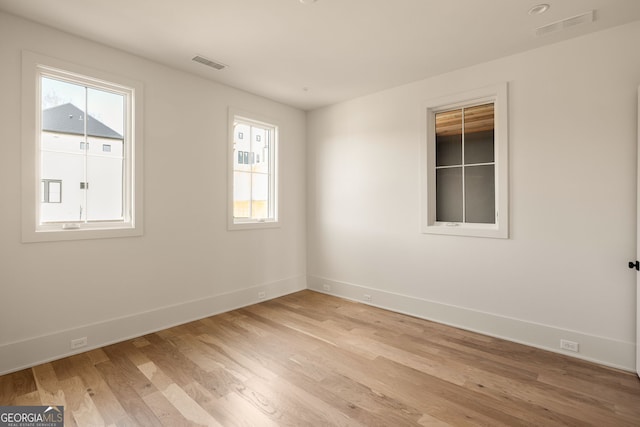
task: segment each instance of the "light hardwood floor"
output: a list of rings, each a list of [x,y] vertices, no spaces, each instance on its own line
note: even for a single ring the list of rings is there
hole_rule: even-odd
[[[640,426],[640,381],[635,375],[559,355],[309,291],[304,291],[0,377],[0,405],[65,405],[65,426],[189,426],[196,425],[287,426],[410,426],[455,426],[478,425],[505,426],[589,425],[600,426]]]

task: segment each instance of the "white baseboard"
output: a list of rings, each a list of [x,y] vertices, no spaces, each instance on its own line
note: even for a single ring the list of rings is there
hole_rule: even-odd
[[[635,356],[636,346],[634,342],[624,342],[542,324],[535,323],[427,300],[313,276],[307,276],[308,289],[345,298],[378,307],[498,338],[507,340],[565,355],[628,371],[635,372]],[[559,346],[560,338],[579,343],[579,353],[561,350]],[[371,296],[371,301],[364,301],[364,294]]]
[[[175,326],[306,289],[329,294],[471,331],[582,359],[631,372],[635,371],[635,343],[619,341],[583,333],[464,308],[313,276],[301,276],[275,282],[254,286],[237,291],[164,307],[141,313],[78,327],[49,334],[0,345],[0,375],[31,367],[36,365]],[[580,343],[580,353],[567,352],[559,349],[560,338]],[[87,336],[87,346],[74,350],[70,350],[70,340]],[[365,293],[371,296],[371,303],[363,300]],[[258,292],[265,292],[265,299],[258,299]],[[323,285],[329,285],[330,291],[325,290]]]
[[[306,276],[302,276],[254,286],[233,292],[216,295],[197,300],[181,303],[123,317],[78,327],[24,340],[0,345],[0,375],[16,371],[50,361],[104,346],[214,315],[306,289]],[[87,346],[74,350],[69,349],[71,340],[87,336]],[[265,298],[258,299],[258,292],[265,292]]]

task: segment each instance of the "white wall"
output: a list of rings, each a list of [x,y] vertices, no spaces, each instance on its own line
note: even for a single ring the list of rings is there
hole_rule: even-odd
[[[0,13],[0,193],[0,373],[70,353],[69,340],[87,335],[90,348],[257,301],[258,290],[267,292],[267,299],[306,287],[305,159],[305,113],[301,111],[215,83],[86,40]],[[145,233],[143,237],[48,243],[20,243],[20,159],[21,49],[29,50],[143,81],[145,93],[145,172]],[[227,108],[231,106],[275,119],[280,125],[283,193],[282,228],[227,232]],[[185,52],[185,61],[190,60],[192,52]]]
[[[637,90],[640,83],[639,22],[461,70],[314,111],[308,115],[308,286],[321,291],[328,285],[331,293],[361,300],[369,294],[374,304],[557,351],[560,337],[581,343],[579,356],[633,371],[635,338],[635,273],[627,268],[627,261],[635,258],[635,205]],[[510,146],[510,240],[428,235],[419,234],[419,186],[420,104],[426,100],[504,82],[509,82]]]
[[[635,252],[636,89],[640,82],[640,22],[425,80],[312,112],[306,121],[303,112],[136,57],[98,44],[0,13],[0,279],[0,374],[69,353],[69,340],[87,335],[90,348],[256,301],[257,291],[266,291],[269,298],[305,287],[306,265],[310,287],[357,299],[369,294],[375,304],[557,351],[559,338],[581,342],[579,356],[627,369],[634,369],[635,273],[625,267]],[[23,48],[145,82],[145,236],[138,238],[23,244],[20,240],[20,55]],[[419,234],[419,168],[420,104],[427,99],[503,82],[510,84],[510,131],[511,239],[501,240]],[[276,119],[281,125],[283,199],[282,228],[228,232],[226,228],[227,109],[229,105]]]

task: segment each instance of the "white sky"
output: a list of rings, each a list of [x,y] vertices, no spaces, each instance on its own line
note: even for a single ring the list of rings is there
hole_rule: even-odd
[[[85,87],[83,86],[49,78],[44,76],[42,79],[42,108],[44,109],[67,103],[71,103],[82,110],[86,110],[85,107],[86,100],[88,100],[88,114],[100,121],[122,135],[124,134],[124,99],[123,95],[99,90],[92,88],[88,88],[85,95]]]

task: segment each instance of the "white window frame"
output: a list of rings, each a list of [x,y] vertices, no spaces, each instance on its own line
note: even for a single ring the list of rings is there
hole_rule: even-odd
[[[33,242],[58,241],[137,236],[143,235],[143,200],[142,196],[143,184],[143,86],[140,82],[88,67],[28,51],[22,51],[22,242]],[[124,220],[119,221],[72,222],[40,224],[40,200],[39,195],[41,179],[40,173],[41,85],[42,75],[99,88],[111,90],[125,95],[126,122],[124,132],[125,143],[124,204]]]
[[[420,159],[421,181],[421,232],[427,234],[434,234],[479,237],[498,238],[509,238],[509,233],[508,138],[508,87],[506,82],[500,84],[432,100],[425,102],[421,108],[422,132]],[[495,107],[494,114],[495,120],[494,139],[496,224],[436,222],[436,161],[435,116],[437,112],[475,105],[493,102]]]
[[[280,215],[281,209],[280,166],[279,155],[280,157],[280,127],[277,121],[267,117],[233,107],[229,107],[228,112],[228,155],[227,159],[228,179],[228,230],[239,230],[269,228],[275,228],[280,227],[281,221]],[[273,147],[269,150],[271,166],[273,171],[270,184],[270,194],[273,199],[273,209],[272,218],[258,219],[234,218],[234,162],[237,155],[234,152],[234,124],[237,119],[260,126],[268,127],[273,129]]]

